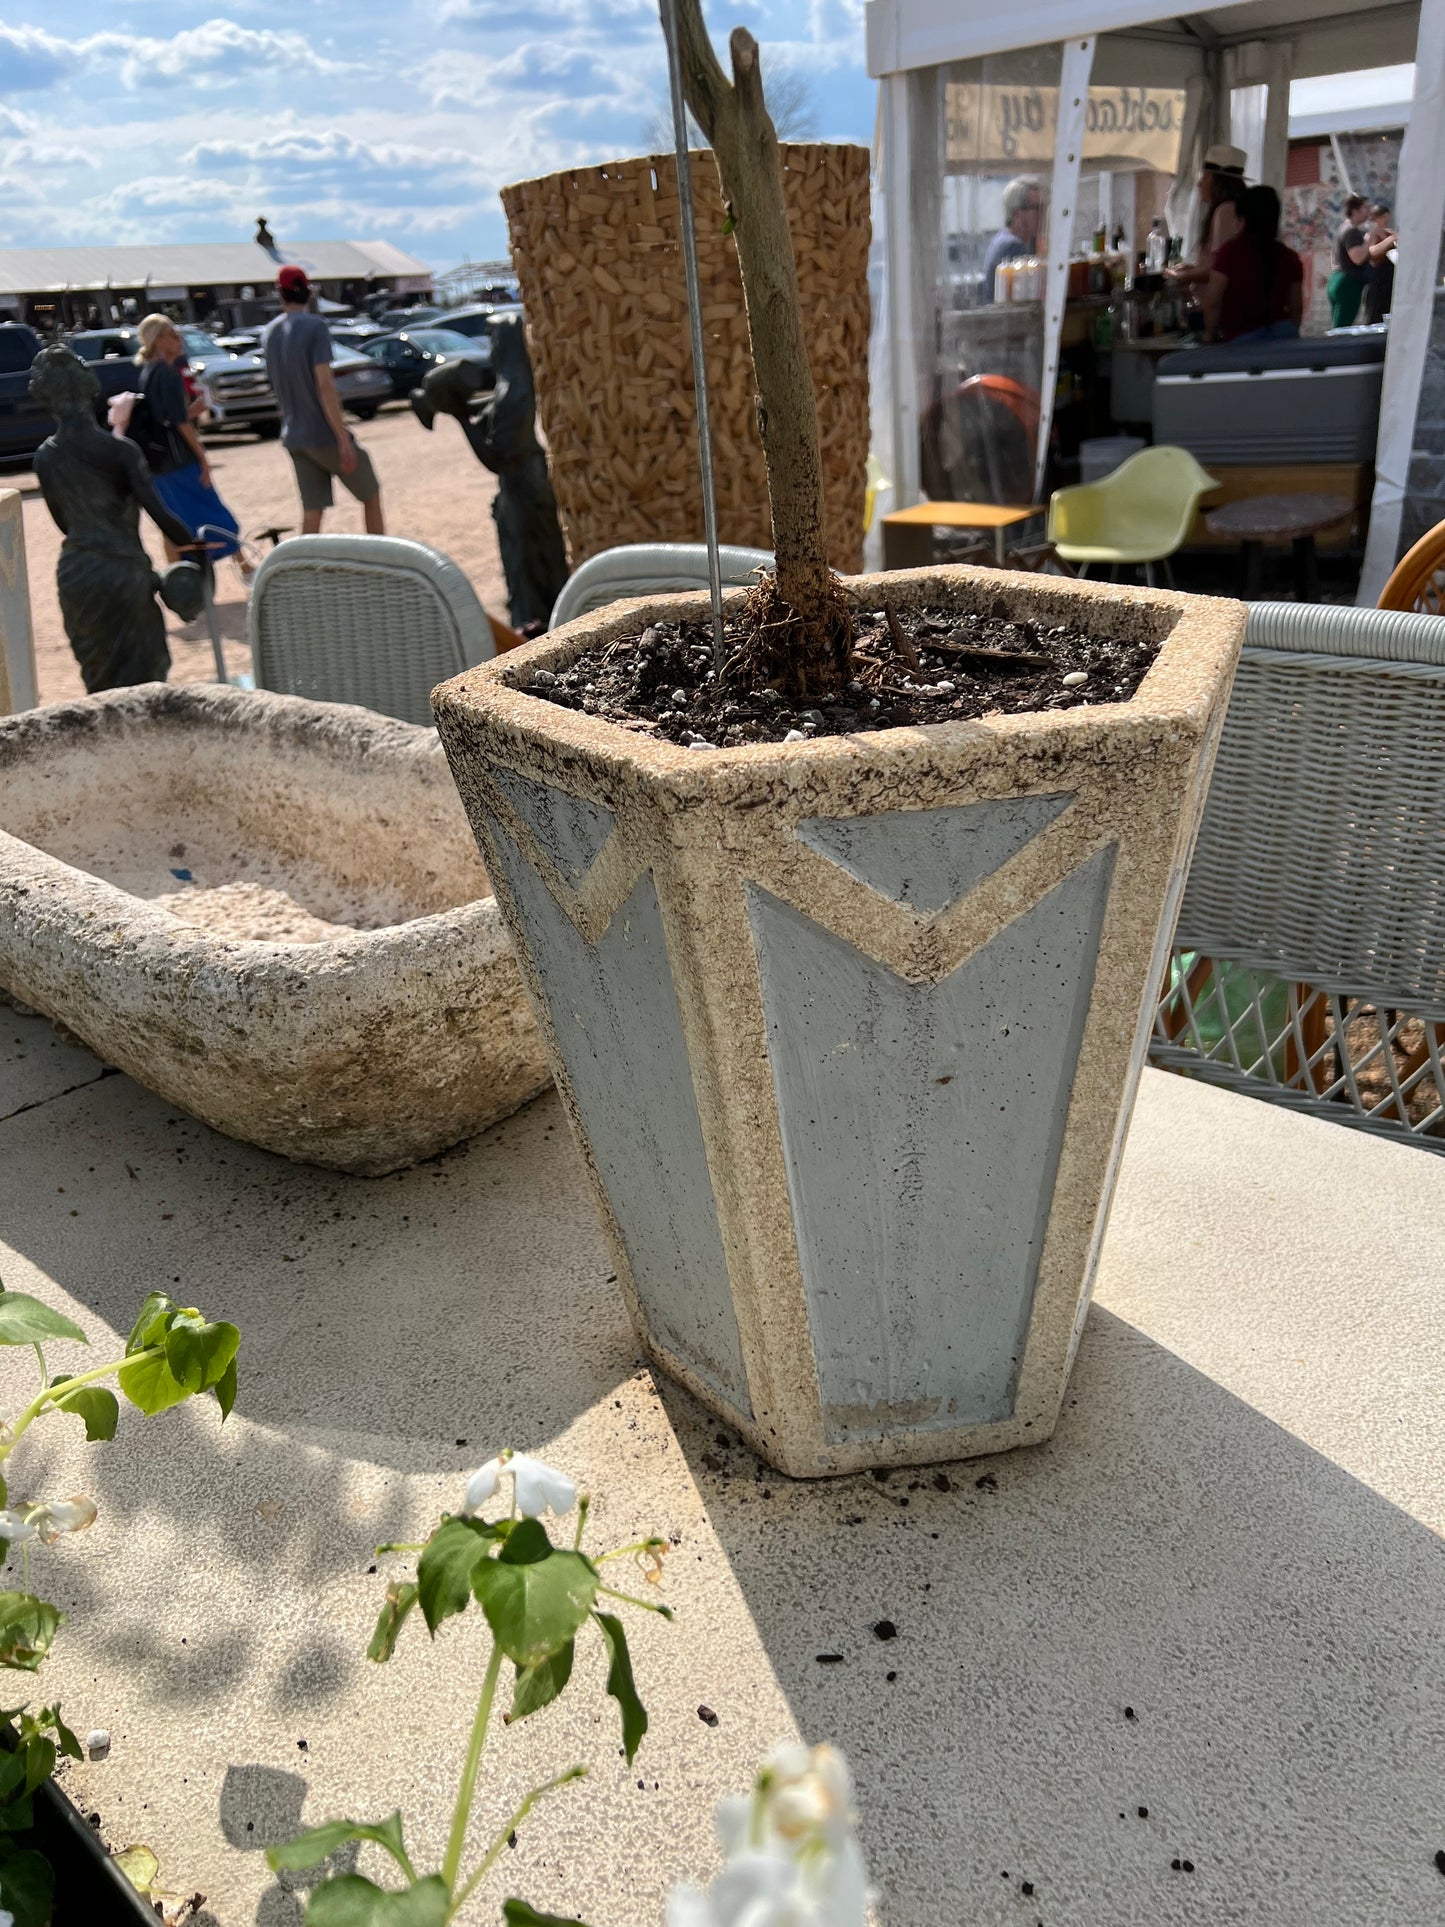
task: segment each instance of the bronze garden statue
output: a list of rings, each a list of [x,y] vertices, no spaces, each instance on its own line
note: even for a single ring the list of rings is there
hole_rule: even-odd
[[[503,316],[492,321],[491,336],[495,391],[484,395],[481,374],[474,362],[447,362],[432,370],[412,397],[413,411],[429,430],[438,412],[457,417],[476,457],[498,476],[499,486],[493,507],[513,626],[526,634],[542,633],[569,571],[545,456],[535,437],[535,394],[521,317]]]
[[[36,451],[33,466],[52,517],[64,535],[57,573],[58,594],[67,634],[89,693],[166,677],[171,663],[158,596],[185,621],[200,615],[203,605],[203,579],[197,563],[182,560],[157,573],[139,538],[139,512],[143,508],[168,539],[179,548],[194,548],[197,538],[161,501],[137,444],[102,430],[94,415],[100,389],[93,371],[62,344],[43,348],[33,361],[28,390],[34,402],[57,419],[56,432]]]

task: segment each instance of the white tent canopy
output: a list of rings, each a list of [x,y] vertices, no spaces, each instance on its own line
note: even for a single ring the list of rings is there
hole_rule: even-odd
[[[1042,312],[1036,485],[1041,487],[1067,290],[1072,219],[1108,89],[1144,90],[1141,99],[1176,102],[1181,118],[1177,186],[1182,200],[1198,154],[1213,140],[1230,140],[1246,92],[1260,173],[1282,186],[1292,81],[1414,63],[1414,85],[1395,201],[1399,227],[1407,236],[1438,237],[1445,214],[1445,0],[1361,5],[1359,0],[1231,0],[1182,17],[1160,11],[1159,0],[1016,0],[1010,7],[982,7],[973,0],[867,0],[868,71],[879,79],[886,283],[881,360],[898,505],[921,499],[920,418],[927,399],[920,376],[938,319],[925,313],[916,250],[937,247],[934,216],[946,175],[965,171],[956,159],[950,88],[974,101],[1000,91],[1028,72],[1030,101],[1043,101],[1044,124],[1029,123],[1027,165],[1050,178],[1051,217]],[[1395,559],[1418,394],[1428,345],[1439,268],[1434,242],[1403,248],[1397,272],[1377,451],[1375,492],[1361,600],[1373,599]]]

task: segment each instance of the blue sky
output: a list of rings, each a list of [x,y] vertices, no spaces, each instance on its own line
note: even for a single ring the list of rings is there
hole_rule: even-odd
[[[505,253],[505,225],[496,191],[505,182],[646,149],[666,84],[656,0],[220,0],[224,10],[198,22],[200,8],[156,0],[132,11],[96,0],[18,0],[0,20],[0,245],[239,239],[264,212],[279,240],[389,237],[437,268]],[[863,70],[863,0],[710,0],[707,17],[720,44],[733,24],[747,24],[772,58],[807,76],[819,136],[872,141],[875,90]]]

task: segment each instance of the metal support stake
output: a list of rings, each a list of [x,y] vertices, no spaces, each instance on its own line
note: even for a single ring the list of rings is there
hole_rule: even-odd
[[[675,0],[661,0],[661,16],[667,48],[678,182],[681,233],[689,311],[701,474],[704,530],[707,545],[712,612],[714,665],[720,678],[725,660],[723,629],[721,577],[703,333],[687,125]]]

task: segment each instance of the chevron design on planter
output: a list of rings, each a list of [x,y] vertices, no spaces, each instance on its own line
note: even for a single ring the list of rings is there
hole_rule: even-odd
[[[1075,1067],[1089,1001],[1115,852],[1106,846],[935,984],[914,984],[754,884],[748,888],[784,1153],[828,1435],[834,1442],[878,1433],[998,1422],[1012,1412]]]
[[[879,893],[925,915],[941,911],[998,868],[1059,816],[1074,799],[1069,792],[920,811],[896,811],[872,818],[806,818],[797,826],[800,839]]]

